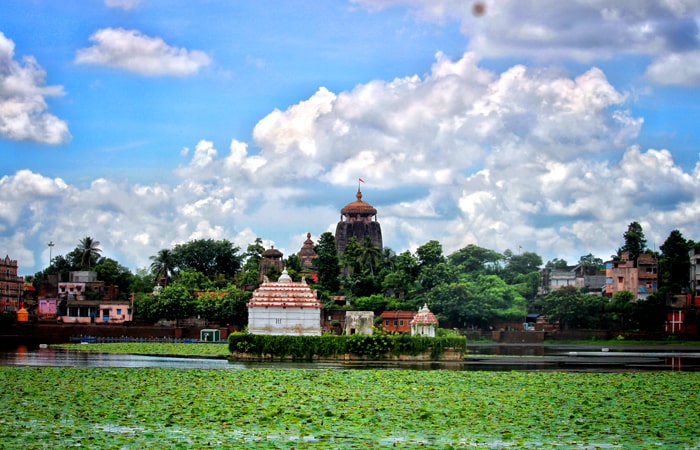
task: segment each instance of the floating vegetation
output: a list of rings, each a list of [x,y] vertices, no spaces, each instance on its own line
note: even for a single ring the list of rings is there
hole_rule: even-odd
[[[699,398],[700,374],[671,372],[626,373],[472,372],[388,370],[344,370],[258,369],[231,371],[191,369],[187,370],[156,368],[54,368],[0,367],[0,438],[3,448],[34,448],[84,446],[91,448],[216,448],[244,446],[250,448],[377,448],[389,447],[422,448],[536,448],[545,447],[590,448],[697,448],[700,444],[696,424],[700,421]]]
[[[146,355],[173,356],[186,356],[217,357],[224,358],[230,355],[228,344],[210,343],[101,343],[79,344],[66,344],[52,345],[53,348],[60,348],[70,350],[111,353]]]

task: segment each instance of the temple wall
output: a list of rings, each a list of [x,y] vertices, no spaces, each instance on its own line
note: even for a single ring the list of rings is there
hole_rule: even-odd
[[[276,335],[321,335],[321,310],[316,308],[283,307],[249,307],[248,312],[249,318],[248,329],[251,334]]]

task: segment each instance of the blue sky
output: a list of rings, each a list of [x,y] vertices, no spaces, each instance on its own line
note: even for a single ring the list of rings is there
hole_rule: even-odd
[[[289,254],[298,251],[306,236],[334,230],[341,207],[353,200],[359,176],[364,179],[364,199],[377,207],[386,245],[397,251],[412,250],[434,238],[442,243],[446,254],[472,243],[499,251],[520,248],[574,263],[588,252],[605,259],[615,252],[630,221],[641,222],[651,248],[658,247],[675,228],[688,239],[700,240],[700,174],[698,170],[700,55],[700,1],[621,1],[433,0],[278,1],[272,2],[118,0],[92,1],[6,0],[0,15],[0,253],[19,260],[21,273],[29,276],[49,264],[48,241],[54,241],[53,255],[69,253],[85,235],[100,241],[104,254],[133,269],[146,267],[159,249],[198,238],[229,239],[243,249],[257,237]],[[482,16],[473,13],[475,2],[486,6]]]

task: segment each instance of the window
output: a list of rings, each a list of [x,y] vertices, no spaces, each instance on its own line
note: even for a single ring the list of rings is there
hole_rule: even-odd
[[[396,320],[395,319],[393,325],[396,326],[397,326],[398,321]]]
[[[404,320],[400,320],[399,323],[400,326],[403,326],[404,324]]]
[[[282,323],[282,319],[280,318],[276,318],[275,320],[275,324],[277,325],[281,325]]]
[[[121,314],[122,316],[122,310],[120,309],[116,309],[116,315],[120,316]]]
[[[618,279],[618,283],[623,283],[624,279],[622,276],[619,276]]]
[[[389,321],[387,318],[385,321],[385,326],[389,326]]]

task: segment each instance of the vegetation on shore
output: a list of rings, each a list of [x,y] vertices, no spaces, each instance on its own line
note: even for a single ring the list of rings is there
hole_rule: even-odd
[[[697,391],[689,388],[700,383],[700,374],[683,372],[605,373],[420,371],[404,370],[311,370],[287,369],[221,370],[146,368],[58,368],[0,367],[0,383],[5,387],[0,393],[0,440],[6,448],[193,448],[468,448],[696,448],[700,445],[696,425],[700,419]]]
[[[258,335],[243,333],[232,333],[229,337],[229,348],[232,353],[245,353],[251,355],[271,357],[275,359],[290,358],[294,360],[311,360],[315,357],[334,357],[346,354],[351,354],[376,360],[385,358],[389,355],[399,356],[404,355],[415,356],[425,352],[430,352],[431,359],[439,359],[446,349],[452,349],[461,353],[466,353],[467,340],[463,337],[454,335],[434,337],[412,336],[410,334],[376,333],[372,335],[362,335],[358,334],[347,336],[324,335],[320,336],[280,336]]]

